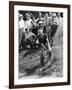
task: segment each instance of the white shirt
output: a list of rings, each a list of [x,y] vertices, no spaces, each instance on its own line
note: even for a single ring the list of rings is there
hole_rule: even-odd
[[[22,18],[19,22],[19,29],[23,29],[25,25],[25,22]]]
[[[64,18],[60,17],[58,19],[58,25],[63,24],[63,19]]]
[[[28,20],[26,20],[25,25],[26,27],[30,29],[31,27],[32,29],[32,20],[30,19]]]

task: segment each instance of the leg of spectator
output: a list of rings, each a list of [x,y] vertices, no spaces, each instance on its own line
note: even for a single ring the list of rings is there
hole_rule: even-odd
[[[19,29],[19,49],[21,47],[21,43],[22,37],[22,29]]]

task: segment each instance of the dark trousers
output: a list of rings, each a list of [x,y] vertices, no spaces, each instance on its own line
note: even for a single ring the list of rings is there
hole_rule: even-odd
[[[21,46],[22,34],[22,29],[19,29],[19,48]]]
[[[57,29],[57,25],[52,25],[51,28],[51,37],[54,37],[55,34]]]
[[[25,35],[23,31],[21,30],[19,30],[19,49],[22,45],[23,47],[24,38],[25,40]]]

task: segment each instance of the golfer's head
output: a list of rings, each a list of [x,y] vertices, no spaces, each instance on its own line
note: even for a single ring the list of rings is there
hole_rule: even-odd
[[[39,26],[41,27],[45,26],[44,25],[43,21],[39,21]]]

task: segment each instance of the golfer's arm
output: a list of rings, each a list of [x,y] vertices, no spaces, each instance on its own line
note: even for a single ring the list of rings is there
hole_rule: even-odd
[[[51,48],[48,37],[47,38],[47,45],[49,50],[51,51]]]
[[[41,45],[46,51],[47,49],[42,43]]]

